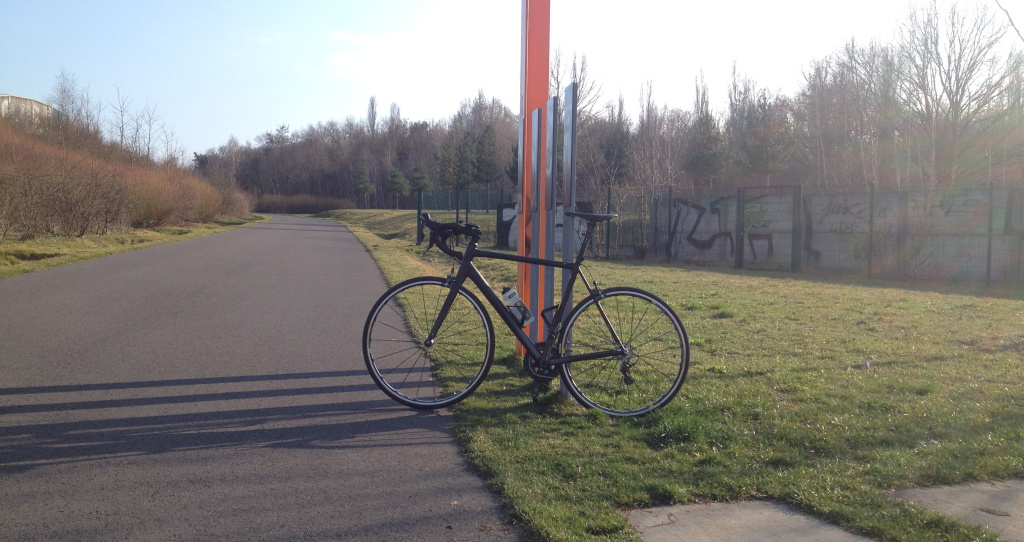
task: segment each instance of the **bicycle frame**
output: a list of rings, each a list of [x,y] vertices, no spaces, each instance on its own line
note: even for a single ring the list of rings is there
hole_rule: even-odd
[[[593,287],[580,271],[585,253],[595,227],[590,223],[574,262],[565,262],[480,250],[475,241],[468,244],[456,274],[447,278],[452,288],[443,304],[424,344],[428,347],[432,344],[456,297],[459,289],[468,278],[477,287],[505,324],[532,357],[544,363],[553,365],[625,355],[626,350],[600,304],[601,292],[595,281]],[[586,354],[551,357],[568,305],[560,302],[549,327],[547,337],[542,344],[535,343],[519,325],[515,318],[496,293],[472,262],[477,257],[572,270],[571,277],[562,292],[562,300],[566,299],[566,293],[572,291],[578,277],[582,280],[590,295],[596,295],[598,299],[597,308],[611,334],[616,346],[614,350],[599,351]],[[537,323],[547,325],[539,309]]]

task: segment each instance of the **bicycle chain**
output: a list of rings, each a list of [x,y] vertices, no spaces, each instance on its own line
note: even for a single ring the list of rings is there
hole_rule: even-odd
[[[535,359],[529,353],[525,353],[523,360],[523,366],[526,373],[537,382],[550,382],[558,376],[558,372],[554,365],[542,365],[539,360]]]

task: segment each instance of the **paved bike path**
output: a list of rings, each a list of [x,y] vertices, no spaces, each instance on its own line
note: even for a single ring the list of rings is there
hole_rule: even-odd
[[[281,216],[265,223],[193,240],[135,251],[0,280],[0,540],[518,540],[520,535],[508,526],[495,498],[469,470],[452,437],[448,414],[416,412],[393,403],[375,388],[363,365],[359,341],[366,312],[386,286],[369,254],[344,227],[327,221]]]

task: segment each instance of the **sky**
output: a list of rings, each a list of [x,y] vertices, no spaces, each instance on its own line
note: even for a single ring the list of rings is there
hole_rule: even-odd
[[[365,117],[370,96],[376,97],[379,119],[387,115],[392,103],[399,105],[402,117],[412,121],[445,120],[481,91],[519,113],[522,0],[354,0],[271,2],[256,0],[79,0],[0,0],[0,92],[47,101],[62,69],[109,111],[120,95],[130,100],[130,109],[153,108],[189,155],[225,144],[232,135],[243,143],[285,124],[295,132],[315,123]],[[925,0],[723,0],[692,2],[673,0],[551,0],[551,45],[568,61],[574,54],[587,56],[591,76],[601,87],[602,103],[623,97],[628,109],[635,109],[643,86],[649,83],[656,103],[687,110],[693,106],[695,79],[703,73],[713,105],[723,109],[733,68],[768,91],[793,95],[800,87],[802,75],[811,63],[837,51],[850,41],[892,43],[899,24]],[[1000,0],[1010,12],[1024,21],[1024,0]],[[966,0],[1000,11],[994,0]]]

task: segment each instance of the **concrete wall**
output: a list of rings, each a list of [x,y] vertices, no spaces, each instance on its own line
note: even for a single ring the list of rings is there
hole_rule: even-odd
[[[0,94],[0,118],[12,116],[35,119],[46,118],[50,118],[53,113],[53,108],[46,104],[30,98],[26,98],[7,94]]]
[[[650,206],[648,259],[665,259],[671,251],[672,260],[734,267],[737,249],[743,250],[743,268],[790,270],[797,256],[801,269],[846,272],[867,272],[869,264],[872,275],[930,279],[1021,281],[1024,258],[1024,190],[979,188],[947,191],[914,191],[894,193],[864,193],[804,195],[799,205],[795,205],[792,189],[760,194],[748,192],[745,196],[742,246],[736,246],[737,196],[672,198],[671,211],[664,200]],[[632,246],[616,246],[614,235],[610,249],[613,257],[630,258],[636,256]],[[629,224],[632,216],[628,212],[614,220],[623,225]],[[516,237],[513,223],[509,246],[515,247]],[[506,210],[507,219],[514,219],[514,211]],[[799,230],[794,244],[794,226]],[[599,251],[604,254],[603,239]]]

